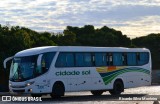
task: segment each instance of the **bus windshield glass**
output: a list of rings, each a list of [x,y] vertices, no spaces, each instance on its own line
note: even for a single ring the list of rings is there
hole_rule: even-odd
[[[37,66],[37,61],[38,55],[34,55],[34,56],[21,57],[17,57],[16,59],[16,56],[13,60],[12,66],[10,72],[10,80],[13,81],[18,81],[16,82],[20,81],[24,81],[35,77],[35,70]]]

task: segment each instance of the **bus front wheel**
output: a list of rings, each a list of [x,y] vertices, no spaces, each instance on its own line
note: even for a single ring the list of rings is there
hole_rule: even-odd
[[[117,95],[121,94],[124,90],[124,86],[122,81],[121,80],[117,80],[114,82],[113,89],[108,91],[110,92],[109,93],[112,95]]]
[[[63,96],[64,96],[65,89],[63,83],[59,82],[61,83],[55,83],[52,89],[52,93],[50,94],[52,98],[57,98]]]
[[[95,91],[91,91],[92,94],[96,96],[103,95],[101,94],[105,91],[97,90],[93,90]]]

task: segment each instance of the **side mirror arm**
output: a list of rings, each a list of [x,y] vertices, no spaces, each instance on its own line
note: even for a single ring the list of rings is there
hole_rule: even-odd
[[[3,63],[3,66],[6,71],[6,63],[10,60],[12,60],[14,56],[13,56],[6,58]]]

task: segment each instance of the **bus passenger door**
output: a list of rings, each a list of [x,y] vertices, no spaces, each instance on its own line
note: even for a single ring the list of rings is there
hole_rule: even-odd
[[[49,62],[45,59],[45,55],[44,54],[40,54],[37,60],[37,62],[36,75],[38,78],[36,78],[36,84],[35,85],[37,89],[35,90],[42,92],[42,93],[45,92],[49,91],[49,87],[48,87],[50,83],[47,76],[48,67],[45,65],[49,64],[46,62]],[[40,77],[38,77],[38,76],[42,76]]]

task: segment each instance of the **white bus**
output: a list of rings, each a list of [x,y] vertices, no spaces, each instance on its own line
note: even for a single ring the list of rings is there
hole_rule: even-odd
[[[147,85],[151,85],[151,55],[149,50],[144,48],[134,48],[112,47],[93,47],[71,46],[48,46],[46,47],[41,47],[33,48],[18,52],[13,58],[12,63],[10,70],[9,83],[9,88],[11,92],[16,93],[27,93],[33,96],[40,96],[45,94],[49,94],[53,97],[57,97],[64,96],[65,92],[87,91],[91,91],[92,95],[101,95],[104,91],[108,91],[112,94],[120,94],[127,88],[142,86]]]

